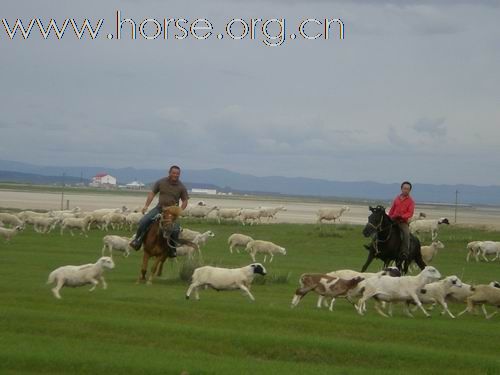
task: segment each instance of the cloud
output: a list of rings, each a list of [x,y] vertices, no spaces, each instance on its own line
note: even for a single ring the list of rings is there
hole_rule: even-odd
[[[422,118],[417,121],[411,128],[420,134],[427,135],[431,137],[438,138],[442,138],[446,137],[447,133],[447,128],[445,124],[445,119],[443,118],[432,119],[426,118]]]

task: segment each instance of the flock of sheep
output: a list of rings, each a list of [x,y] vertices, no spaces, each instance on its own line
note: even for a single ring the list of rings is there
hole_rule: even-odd
[[[448,302],[466,303],[467,307],[457,315],[474,311],[476,305],[481,305],[485,317],[489,319],[500,310],[500,284],[496,281],[486,284],[472,286],[464,283],[455,275],[443,278],[437,269],[429,265],[439,250],[444,248],[444,244],[437,239],[439,224],[449,224],[448,219],[428,220],[420,217],[410,223],[411,232],[420,235],[425,232],[431,232],[432,243],[421,248],[423,259],[428,266],[416,276],[402,276],[398,270],[390,267],[377,273],[362,273],[351,270],[339,270],[324,274],[308,273],[301,275],[298,288],[292,298],[292,307],[297,306],[301,299],[311,291],[319,295],[317,307],[327,304],[332,311],[335,298],[344,297],[353,304],[357,312],[362,315],[366,312],[366,302],[370,299],[375,299],[375,310],[384,316],[392,315],[392,303],[403,302],[407,315],[412,316],[409,306],[413,304],[429,317],[424,304],[439,304],[450,317],[455,317],[448,308]],[[78,230],[84,235],[93,226],[105,231],[127,227],[131,230],[136,226],[143,215],[123,207],[119,209],[101,209],[90,212],[83,212],[79,209],[43,213],[24,211],[17,214],[0,213],[0,235],[9,241],[30,223],[37,233],[49,233],[59,225],[61,235],[68,229],[73,236],[73,230]],[[104,289],[107,285],[103,276],[104,270],[114,268],[113,251],[120,251],[127,257],[130,252],[129,242],[132,238],[106,234],[103,238],[102,257],[95,263],[78,266],[62,266],[50,273],[47,283],[55,283],[52,292],[56,298],[61,298],[60,291],[65,285],[72,287],[91,284],[93,291],[100,281]],[[200,287],[210,287],[217,290],[239,289],[246,293],[250,299],[255,300],[249,289],[256,274],[265,275],[267,270],[260,262],[233,269],[208,266],[200,267],[194,271],[191,283],[186,293],[186,299],[193,293],[198,300]],[[195,218],[207,218],[212,211],[220,224],[221,220],[237,220],[243,224],[258,224],[262,219],[273,220],[279,211],[286,210],[283,206],[272,208],[241,209],[210,207],[201,202],[185,210],[184,215]],[[257,253],[264,255],[264,264],[269,256],[271,263],[275,254],[286,254],[286,249],[269,241],[256,240],[242,233],[233,233],[228,239],[230,254],[244,249],[255,262]],[[479,256],[488,261],[487,255],[495,254],[494,261],[500,257],[500,242],[488,241],[475,241],[468,244],[467,262],[472,255],[479,261]],[[196,249],[201,256],[201,249],[214,234],[211,230],[202,233],[184,228],[181,233],[181,238],[191,241],[197,245]],[[325,220],[337,221],[350,207],[344,206],[339,209],[322,209],[318,211],[318,224]],[[195,249],[190,246],[180,246],[177,250],[177,256],[193,257]],[[485,305],[497,306],[497,311],[491,314],[486,313]]]

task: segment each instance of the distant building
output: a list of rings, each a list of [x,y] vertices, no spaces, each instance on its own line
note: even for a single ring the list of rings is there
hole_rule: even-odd
[[[145,184],[139,181],[133,181],[133,182],[126,184],[126,188],[131,189],[135,189],[139,190],[145,187]]]
[[[191,190],[191,194],[192,193],[215,195],[217,194],[217,190],[215,189],[206,189],[196,188],[192,188]]]
[[[100,173],[93,177],[92,178],[92,182],[88,185],[92,186],[97,187],[116,187],[117,185],[117,179],[114,177],[106,173]]]

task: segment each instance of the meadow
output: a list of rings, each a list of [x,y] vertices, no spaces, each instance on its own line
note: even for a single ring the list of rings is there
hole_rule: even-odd
[[[369,304],[367,315],[361,317],[347,301],[338,298],[332,312],[316,308],[316,295],[310,294],[293,310],[289,305],[302,272],[326,272],[347,268],[359,270],[366,258],[360,226],[344,225],[277,224],[252,226],[191,221],[182,223],[191,229],[202,231],[210,229],[217,234],[203,249],[203,264],[237,267],[252,263],[248,253],[229,254],[227,236],[238,231],[259,239],[270,240],[287,248],[287,256],[276,255],[272,263],[265,263],[269,275],[255,280],[252,289],[256,301],[252,302],[240,292],[217,292],[213,290],[200,290],[200,301],[184,299],[188,283],[179,277],[184,260],[166,264],[163,277],[155,280],[154,285],[136,284],[143,251],[133,253],[127,258],[115,253],[116,268],[104,274],[109,285],[106,291],[99,287],[90,294],[87,287],[61,289],[62,301],[54,298],[46,282],[49,272],[61,265],[95,262],[101,255],[103,231],[91,230],[89,237],[52,234],[41,235],[28,228],[7,244],[0,240],[1,281],[0,286],[0,373],[5,374],[182,374],[386,374],[415,373],[438,374],[500,374],[500,315],[486,321],[482,315],[465,315],[453,320],[434,310],[430,319],[417,310],[414,320],[405,316],[401,307],[396,305],[393,318],[387,319],[377,314]],[[500,240],[500,233],[451,226],[440,231],[439,238],[446,246],[437,256],[432,264],[444,275],[457,274],[464,282],[485,283],[500,279],[500,262],[465,262],[467,241],[481,239]],[[368,271],[377,271],[382,263],[374,260]],[[453,313],[463,310],[463,305],[451,305]],[[125,230],[116,234],[129,235]]]

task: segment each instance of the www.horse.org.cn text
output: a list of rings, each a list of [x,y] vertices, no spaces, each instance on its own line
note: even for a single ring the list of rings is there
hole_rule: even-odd
[[[74,37],[79,40],[83,39],[92,40],[103,38],[110,40],[183,40],[190,39],[203,41],[211,39],[250,40],[260,41],[267,46],[275,47],[283,45],[286,40],[317,40],[344,39],[344,23],[338,18],[306,18],[293,22],[289,22],[284,18],[233,18],[227,22],[219,29],[209,20],[205,18],[198,18],[191,20],[184,18],[146,18],[139,21],[126,17],[118,9],[108,33],[104,32],[105,22],[104,18],[93,21],[86,18],[82,21],[74,18],[67,18],[62,20],[34,18],[27,20],[18,19],[14,20],[1,19],[6,34],[0,33],[0,38],[6,37],[12,40],[23,40],[39,38],[48,39],[58,39]],[[291,26],[291,31],[286,29]]]

